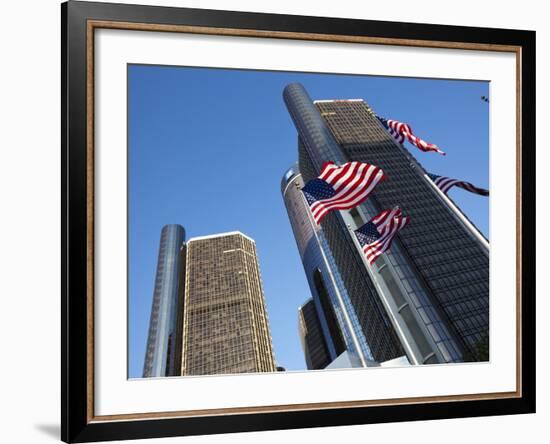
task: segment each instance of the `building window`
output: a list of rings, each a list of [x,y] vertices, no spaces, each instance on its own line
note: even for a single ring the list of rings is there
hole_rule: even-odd
[[[318,268],[314,273],[314,284],[319,297],[325,318],[327,323],[337,356],[344,352],[346,349],[342,333],[336,319],[336,315],[321,273]]]
[[[357,209],[358,208],[354,208],[349,211],[350,216],[351,216],[354,223],[356,227],[357,228],[361,227],[364,223],[362,218]]]

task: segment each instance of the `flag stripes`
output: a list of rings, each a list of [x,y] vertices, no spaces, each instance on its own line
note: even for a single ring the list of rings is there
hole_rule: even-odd
[[[393,240],[399,231],[409,223],[409,216],[402,216],[400,207],[394,207],[393,209],[383,211],[354,232],[362,248],[364,255],[371,266],[376,259],[390,248]]]
[[[355,207],[365,201],[376,186],[384,177],[383,171],[377,166],[359,162],[348,162],[341,166],[338,166],[332,162],[327,162],[322,169],[321,174],[307,183],[302,190],[310,207],[313,218],[317,225],[329,211],[349,209]]]
[[[485,196],[489,196],[489,191],[485,189],[476,187],[471,183],[429,173],[427,174],[437,187],[446,195],[452,187],[456,186],[472,193]]]
[[[425,141],[414,134],[411,128],[408,124],[394,120],[377,117],[377,118],[395,140],[402,144],[406,138],[411,143],[424,152],[436,152],[445,156],[445,153],[436,145]]]

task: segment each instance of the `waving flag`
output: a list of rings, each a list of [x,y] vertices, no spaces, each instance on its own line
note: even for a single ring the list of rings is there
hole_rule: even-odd
[[[378,119],[395,140],[402,144],[406,139],[421,150],[425,152],[433,151],[445,155],[445,154],[437,145],[429,143],[419,138],[413,134],[411,127],[407,124],[394,120],[386,119],[379,117],[376,118]]]
[[[336,210],[350,209],[365,201],[378,183],[385,177],[383,172],[378,166],[357,162],[349,162],[339,166],[327,161],[318,177],[309,181],[302,189],[316,223],[319,224],[322,219],[329,211]]]
[[[487,196],[489,195],[489,191],[485,189],[479,188],[468,182],[458,180],[446,177],[428,173],[428,175],[437,187],[445,194],[454,186],[462,188],[470,192],[480,195]]]
[[[409,217],[403,216],[399,207],[394,207],[393,209],[383,211],[354,232],[370,265],[372,265],[379,256],[390,248],[395,235],[409,223]]]

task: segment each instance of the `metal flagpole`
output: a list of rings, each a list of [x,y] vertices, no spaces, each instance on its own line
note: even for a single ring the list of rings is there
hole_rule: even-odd
[[[305,204],[306,211],[315,237],[320,248],[323,259],[327,265],[328,272],[337,296],[342,312],[349,327],[351,336],[362,364],[364,367],[368,367],[366,360],[360,347],[359,342],[356,336],[350,319],[345,306],[339,289],[331,270],[329,262],[324,251],[323,245],[320,240],[316,229],[317,225],[313,220],[310,207],[306,199],[297,182],[294,182]]]
[[[348,231],[368,273],[379,294],[381,300],[399,337],[400,337],[402,345],[403,345],[410,360],[414,364],[420,364],[410,344],[406,339],[406,336],[402,328],[401,323],[397,317],[388,300],[385,293],[378,282],[378,281],[371,266],[368,262],[365,256],[362,248],[353,230],[350,225],[347,225]]]
[[[410,166],[414,169],[418,169],[420,174],[430,185],[437,193],[440,198],[451,210],[453,214],[464,226],[467,230],[486,250],[488,256],[490,247],[489,243],[471,222],[466,218],[462,212],[433,182],[426,173],[425,170],[413,154],[412,154],[400,143],[391,136],[391,141],[406,155],[410,162]],[[387,132],[386,128],[376,119],[383,130]],[[371,111],[371,114],[376,117],[375,113]]]
[[[424,178],[437,193],[442,200],[448,205],[455,215],[466,227],[477,240],[489,251],[490,246],[489,242],[485,238],[470,221],[466,218],[462,212],[451,200],[446,194],[441,191],[429,177],[425,172],[423,175]]]

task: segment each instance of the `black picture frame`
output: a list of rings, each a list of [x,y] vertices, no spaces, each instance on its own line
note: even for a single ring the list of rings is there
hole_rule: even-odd
[[[529,413],[535,411],[535,31],[527,31],[359,20],[147,6],[70,1],[61,5],[62,103],[62,179],[62,310],[61,439],[66,442],[84,442],[315,427]],[[87,47],[90,20],[264,31],[425,41],[472,43],[490,45],[510,45],[520,48],[521,114],[529,117],[521,119],[520,133],[521,197],[521,286],[520,373],[521,395],[509,398],[432,402],[408,404],[308,410],[240,413],[228,415],[96,421],[90,413],[90,373],[94,370],[88,358],[93,322],[90,318],[88,294],[90,282],[89,263],[89,192],[87,147],[90,141],[87,79],[90,74]]]

